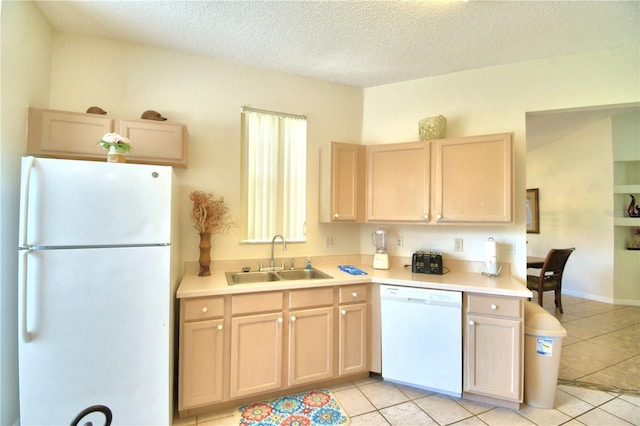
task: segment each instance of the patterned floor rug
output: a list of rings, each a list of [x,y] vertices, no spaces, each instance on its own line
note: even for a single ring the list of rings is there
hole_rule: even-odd
[[[274,399],[262,401],[241,406],[236,409],[236,417],[239,421],[239,426],[298,426],[335,425],[348,426],[351,421],[339,403],[328,388],[311,391]]]

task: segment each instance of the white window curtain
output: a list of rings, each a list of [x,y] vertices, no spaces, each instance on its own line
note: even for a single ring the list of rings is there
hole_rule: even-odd
[[[244,119],[243,154],[244,159],[243,186],[246,195],[244,201],[246,213],[242,240],[246,242],[270,242],[274,235],[281,234],[289,241],[305,241],[306,201],[306,118],[299,116],[291,116],[284,114],[250,110],[243,108]]]

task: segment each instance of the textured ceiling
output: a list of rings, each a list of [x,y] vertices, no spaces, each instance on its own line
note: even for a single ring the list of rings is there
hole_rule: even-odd
[[[638,44],[640,36],[640,1],[475,1],[132,1],[35,1],[56,30],[93,35],[202,55],[364,88],[469,69]]]

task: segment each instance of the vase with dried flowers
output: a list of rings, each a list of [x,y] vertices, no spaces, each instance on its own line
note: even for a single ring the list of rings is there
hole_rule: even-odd
[[[236,224],[229,214],[229,209],[222,196],[216,197],[211,193],[207,193],[200,191],[193,191],[189,194],[192,205],[191,217],[194,222],[194,228],[199,232],[200,238],[200,242],[199,247],[200,251],[199,262],[200,265],[199,276],[210,276],[211,250],[211,234],[223,234]]]
[[[109,162],[126,163],[126,155],[131,149],[130,141],[128,138],[124,137],[117,133],[106,133],[98,143],[102,146],[103,149],[108,150],[107,161]]]

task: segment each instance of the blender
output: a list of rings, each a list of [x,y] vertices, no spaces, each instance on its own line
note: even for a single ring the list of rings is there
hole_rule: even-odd
[[[382,228],[380,228],[371,234],[373,244],[376,248],[376,252],[373,259],[373,265],[372,265],[374,269],[389,269],[389,261],[387,251],[387,232]]]

